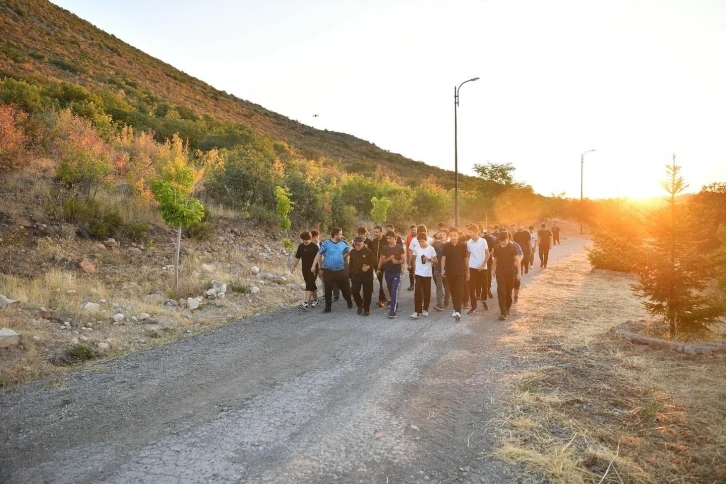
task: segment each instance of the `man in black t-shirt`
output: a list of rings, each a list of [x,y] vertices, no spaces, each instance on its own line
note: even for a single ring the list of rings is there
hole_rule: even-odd
[[[560,227],[555,223],[551,231],[552,231],[553,245],[557,245],[560,244]]]
[[[547,268],[549,250],[550,250],[552,239],[552,232],[548,229],[546,224],[542,222],[538,235],[539,256],[541,263],[541,268]]]
[[[378,267],[384,274],[391,298],[391,308],[388,317],[392,319],[397,317],[398,305],[398,290],[401,279],[401,271],[402,265],[405,261],[405,251],[402,245],[398,244],[396,234],[392,231],[388,231],[386,234],[387,245],[382,248],[381,255],[379,259]]]
[[[373,230],[373,238],[367,240],[366,243],[367,247],[371,250],[374,256],[375,263],[373,268],[376,274],[379,283],[378,300],[378,307],[385,307],[387,299],[384,289],[383,278],[383,272],[377,270],[379,269],[378,264],[383,248],[387,244],[382,227],[377,225]]]
[[[362,237],[359,236],[354,239],[354,250],[350,251],[349,264],[349,271],[352,288],[352,295],[358,309],[356,314],[368,316],[369,312],[373,287],[373,276],[375,269],[375,265],[373,252],[366,246]],[[361,288],[363,292],[363,296],[361,299]]]
[[[524,274],[528,274],[529,268],[529,261],[531,253],[531,236],[529,232],[525,231],[520,224],[517,228],[517,232],[513,236],[513,241],[517,243],[521,248],[523,252],[522,260],[521,264],[521,268]]]
[[[464,287],[464,282],[470,278],[469,270],[468,251],[465,243],[459,240],[459,233],[458,229],[453,227],[449,229],[449,237],[450,241],[444,245],[442,252],[442,274],[447,280],[452,299],[453,311],[452,315],[457,321],[461,321],[462,299],[462,295]]]
[[[302,242],[298,247],[295,256],[295,262],[291,269],[291,273],[294,273],[295,269],[300,261],[302,261],[302,272],[306,287],[306,292],[304,301],[301,306],[306,311],[312,303],[314,308],[318,302],[317,293],[317,287],[315,283],[317,277],[312,271],[312,265],[318,252],[319,248],[316,244],[311,241],[312,237],[310,232],[303,232],[300,236]]]
[[[497,282],[498,301],[500,310],[499,320],[506,320],[506,316],[509,315],[513,299],[512,294],[514,288],[515,282],[521,278],[520,265],[520,260],[517,249],[511,241],[507,232],[500,232],[497,243],[492,252],[493,264],[493,269]]]

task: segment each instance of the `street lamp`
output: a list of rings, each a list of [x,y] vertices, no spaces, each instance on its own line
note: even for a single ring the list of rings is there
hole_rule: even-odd
[[[584,158],[587,153],[596,151],[592,149],[581,154],[581,198],[580,196],[581,201],[580,206],[580,234],[583,235],[583,220],[584,216],[583,185]]]
[[[458,134],[457,129],[457,110],[459,102],[459,92],[461,88],[465,83],[479,80],[479,76],[465,81],[457,87],[455,85],[455,94],[454,98],[455,110],[455,226],[458,227],[459,223],[458,193],[458,142],[457,138]]]

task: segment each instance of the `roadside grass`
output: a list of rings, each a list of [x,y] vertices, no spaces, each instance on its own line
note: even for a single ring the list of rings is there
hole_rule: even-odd
[[[628,320],[646,319],[646,312],[630,291],[631,276],[590,269],[585,252],[579,252],[541,273],[522,291],[510,333],[504,340],[523,367],[522,373],[505,375],[504,406],[507,410],[501,420],[502,436],[496,455],[503,460],[522,464],[530,471],[533,482],[539,476],[561,483],[678,483],[726,482],[726,367],[722,358],[690,357],[678,353],[629,344],[609,333],[610,329]]]

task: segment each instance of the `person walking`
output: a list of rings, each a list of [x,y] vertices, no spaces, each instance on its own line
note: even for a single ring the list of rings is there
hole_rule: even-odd
[[[369,315],[373,285],[373,280],[374,268],[376,264],[374,255],[370,248],[366,247],[363,237],[359,236],[354,239],[354,249],[350,252],[349,263],[349,270],[352,288],[351,289],[353,298],[357,306],[357,314],[367,316]],[[363,293],[361,298],[361,288]]]
[[[390,311],[388,317],[392,319],[397,317],[398,305],[398,291],[401,279],[402,265],[405,261],[405,251],[402,245],[398,245],[396,233],[389,230],[386,234],[387,245],[383,249],[378,263],[379,270],[384,272],[386,282],[391,298],[390,305]]]
[[[379,268],[378,264],[381,256],[383,247],[388,243],[383,236],[383,230],[381,226],[376,226],[373,230],[373,238],[366,241],[367,246],[372,252],[374,256],[374,264],[373,268],[375,272],[379,285],[378,298],[377,306],[381,308],[385,307],[387,300],[386,294],[384,289],[383,276],[383,272],[378,270]]]
[[[561,230],[557,223],[555,223],[552,228],[551,231],[552,231],[553,245],[557,245],[560,244],[560,230]]]
[[[417,319],[421,316],[427,317],[431,298],[431,283],[433,276],[433,266],[438,263],[437,255],[435,250],[432,246],[428,244],[428,235],[424,232],[419,232],[417,236],[418,246],[416,249],[415,278],[415,292],[414,296],[415,304],[415,311],[411,316],[412,319]]]
[[[301,306],[303,310],[308,310],[311,304],[315,307],[317,306],[317,300],[316,271],[313,270],[313,262],[317,255],[319,248],[316,244],[312,242],[311,232],[306,232],[301,233],[300,238],[302,242],[298,247],[295,256],[295,261],[290,271],[293,275],[299,262],[302,261],[302,273],[305,284],[305,297]]]
[[[331,238],[322,244],[313,263],[313,267],[318,266],[322,258],[321,272],[325,288],[325,306],[324,313],[330,313],[331,311],[333,286],[337,286],[342,294],[347,303],[349,309],[352,309],[353,305],[350,292],[350,285],[348,279],[346,268],[346,262],[350,254],[350,248],[345,241],[341,240],[342,234],[342,228],[334,228],[331,232]]]
[[[513,292],[512,303],[518,303],[518,297],[521,285],[522,271],[522,262],[524,253],[520,245],[515,241],[514,242],[512,234],[509,234],[510,243],[514,246],[517,251],[518,258],[520,266],[519,278],[515,279],[513,288]]]
[[[552,232],[548,229],[546,224],[542,223],[540,229],[538,233],[538,238],[537,243],[539,247],[539,256],[541,264],[540,268],[546,268],[548,261],[548,255],[550,250],[552,239]]]
[[[464,282],[470,278],[469,269],[468,252],[465,244],[459,241],[459,230],[453,227],[449,229],[449,242],[445,244],[442,253],[442,275],[447,278],[451,294],[453,309],[452,317],[459,321],[461,320],[462,300],[462,295]]]
[[[521,261],[521,272],[524,274],[528,274],[529,270],[530,263],[529,263],[531,255],[530,253],[531,247],[531,237],[529,232],[525,231],[521,225],[517,225],[517,230],[515,234],[513,234],[513,241],[517,243],[521,249],[523,253]]]
[[[444,237],[440,230],[435,234],[432,246],[436,252],[438,263],[433,265],[433,281],[435,285],[436,297],[436,305],[434,306],[434,310],[439,311],[444,311],[444,297],[446,301],[445,304],[448,305],[449,297],[449,293],[448,288],[442,275],[441,266],[442,254],[444,243]]]
[[[409,228],[409,234],[407,235],[405,247],[406,255],[406,261],[410,261],[411,255],[410,245],[415,238],[417,234],[417,230],[416,225],[411,225]],[[412,292],[414,289],[414,268],[413,264],[407,263],[407,270],[409,274],[409,280],[410,284],[407,290]]]
[[[537,252],[537,234],[535,230],[534,226],[530,225],[528,228],[531,240],[530,245],[531,249],[530,253],[529,264],[530,269],[533,268],[534,260],[535,253]]]
[[[493,233],[488,230],[484,232],[483,238],[486,240],[489,251],[485,276],[484,286],[482,290],[482,301],[495,298],[491,291],[492,281],[492,251],[496,243],[496,238]],[[489,229],[491,229],[490,225]]]
[[[514,282],[521,277],[520,272],[520,266],[517,249],[510,242],[509,237],[507,232],[503,231],[499,233],[498,242],[493,251],[493,272],[496,278],[497,284],[497,294],[500,313],[499,320],[506,320],[507,315],[509,315],[512,302],[512,293],[514,286]]]
[[[467,314],[472,315],[477,312],[477,299],[482,298],[481,289],[484,283],[488,258],[489,254],[488,245],[485,239],[479,237],[479,226],[472,224],[467,227],[470,237],[466,244],[468,253],[469,283],[469,297],[471,308]],[[484,309],[488,311],[488,304],[483,297],[481,302]]]

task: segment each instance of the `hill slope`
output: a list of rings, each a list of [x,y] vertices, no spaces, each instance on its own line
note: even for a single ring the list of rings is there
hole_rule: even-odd
[[[334,160],[341,159],[345,171],[372,174],[378,164],[383,166],[404,180],[420,180],[432,174],[444,188],[453,188],[453,173],[379,148],[371,143],[347,134],[315,129],[219,90],[129,45],[71,13],[44,0],[6,0],[0,6],[0,76],[36,82],[72,83],[102,96],[107,105],[118,104],[115,110],[107,110],[115,120],[137,125],[133,113],[155,112],[163,114],[169,105],[175,108],[182,119],[232,123],[250,130],[258,135],[268,135],[286,142],[310,157],[324,156]],[[468,186],[469,177],[459,176],[463,187]]]

